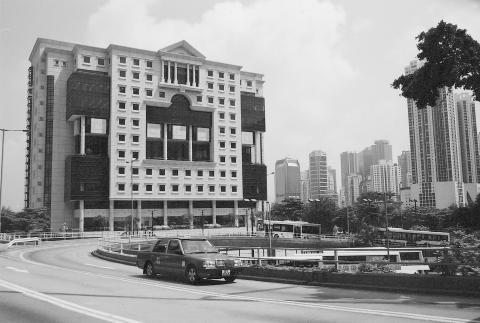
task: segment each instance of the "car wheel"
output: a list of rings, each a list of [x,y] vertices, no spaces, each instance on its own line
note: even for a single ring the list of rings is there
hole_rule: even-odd
[[[200,278],[198,275],[197,270],[195,266],[188,266],[186,269],[185,273],[185,277],[188,283],[193,284],[195,284],[199,282]]]
[[[233,283],[236,279],[237,278],[236,275],[231,275],[233,276],[225,277],[224,276],[225,281],[229,283]]]
[[[275,239],[278,239],[279,237],[278,233],[277,235],[276,233],[274,236]]]
[[[154,271],[154,270],[153,266],[151,262],[147,262],[145,266],[145,268],[144,272],[146,276],[151,277],[155,277],[156,275]]]

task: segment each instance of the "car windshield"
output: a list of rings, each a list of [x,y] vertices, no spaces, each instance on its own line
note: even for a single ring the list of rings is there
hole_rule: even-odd
[[[185,254],[194,253],[216,253],[218,252],[216,248],[211,245],[209,241],[203,240],[182,240],[182,246]]]

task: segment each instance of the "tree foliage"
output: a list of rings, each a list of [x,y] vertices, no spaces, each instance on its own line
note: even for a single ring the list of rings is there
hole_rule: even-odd
[[[424,65],[413,73],[408,75],[402,75],[393,81],[392,87],[396,89],[401,89],[403,96],[414,100],[419,108],[424,108],[428,106],[435,106],[439,95],[438,89],[445,87],[462,88],[467,90],[471,90],[476,98],[480,98],[480,44],[469,35],[467,34],[466,30],[457,28],[457,25],[447,23],[442,20],[437,26],[419,34],[416,38],[418,41],[417,47],[419,51],[417,57],[424,61]]]
[[[20,231],[24,232],[39,231],[45,232],[50,230],[50,216],[46,208],[31,209],[27,208],[19,212],[14,212],[7,208],[2,208],[2,232],[9,232]]]

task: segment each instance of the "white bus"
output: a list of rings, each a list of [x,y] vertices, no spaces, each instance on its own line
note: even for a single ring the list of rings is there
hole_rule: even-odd
[[[436,246],[449,245],[450,241],[450,236],[448,232],[419,231],[417,230],[409,230],[398,228],[388,227],[388,233],[389,243],[396,243],[405,246],[409,245],[418,246]],[[377,237],[381,240],[382,244],[386,243],[386,228],[377,228]]]
[[[271,234],[272,238],[291,238],[314,239],[319,239],[321,231],[321,225],[300,221],[293,221],[285,220],[281,221],[273,220],[266,220],[264,221],[260,220],[257,225],[257,236],[263,236],[268,237],[271,228]]]

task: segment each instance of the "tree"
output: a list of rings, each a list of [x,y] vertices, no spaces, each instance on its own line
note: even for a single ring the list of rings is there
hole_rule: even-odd
[[[302,220],[304,204],[300,200],[296,199],[288,199],[279,203],[275,203],[272,207],[271,212],[271,216],[272,220],[291,220],[295,221]]]
[[[321,228],[322,232],[332,232],[334,218],[337,216],[337,208],[336,204],[332,199],[328,198],[321,198],[317,201],[313,201],[307,204],[304,208],[304,214],[302,220],[313,223],[321,224]],[[343,228],[345,231],[347,226],[341,228]]]
[[[418,41],[417,47],[420,51],[417,56],[420,60],[424,60],[425,64],[413,73],[408,75],[402,75],[393,81],[392,87],[396,89],[401,89],[403,96],[414,100],[419,108],[424,108],[428,106],[435,106],[439,93],[438,89],[445,87],[461,88],[473,91],[473,95],[477,98],[480,98],[480,44],[469,35],[467,34],[466,30],[457,28],[457,25],[447,23],[442,20],[437,26],[419,34],[416,38]]]

